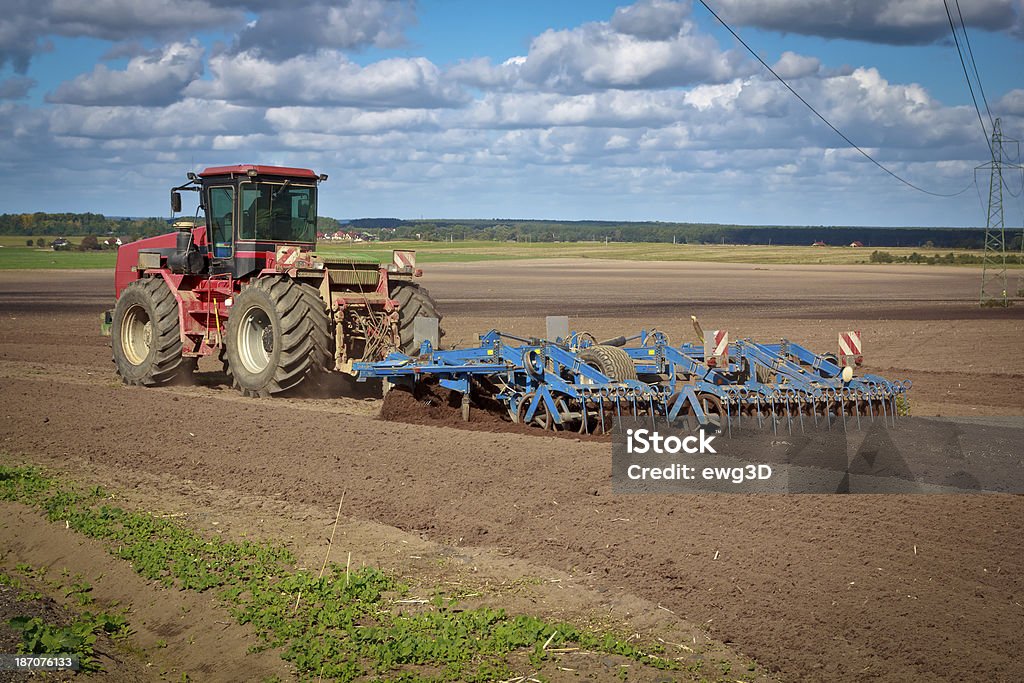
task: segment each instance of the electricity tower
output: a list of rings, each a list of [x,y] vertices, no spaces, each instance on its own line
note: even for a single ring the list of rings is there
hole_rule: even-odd
[[[1022,169],[1021,165],[1004,160],[1004,143],[1019,143],[1002,135],[1000,118],[996,118],[993,123],[991,142],[992,161],[977,168],[989,170],[989,194],[980,297],[980,305],[985,306],[1009,306],[1006,259],[1006,235],[1003,202],[1004,169]]]

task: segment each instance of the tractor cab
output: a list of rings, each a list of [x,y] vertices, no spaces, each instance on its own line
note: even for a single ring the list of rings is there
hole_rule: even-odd
[[[195,246],[205,249],[212,273],[229,273],[237,279],[263,270],[281,246],[295,246],[301,251],[312,251],[315,247],[317,223],[317,185],[328,177],[307,169],[258,165],[237,165],[207,168],[198,174],[189,173],[189,182],[172,190],[171,198],[172,210],[181,211],[181,190],[200,192],[199,209],[205,213],[205,234],[196,238]]]

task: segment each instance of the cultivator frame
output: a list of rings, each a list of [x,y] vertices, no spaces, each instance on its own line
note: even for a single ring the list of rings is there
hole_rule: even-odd
[[[906,412],[904,396],[913,383],[869,374],[853,377],[853,368],[839,365],[831,354],[819,354],[788,340],[766,345],[746,338],[729,343],[724,363],[721,356],[706,358],[703,344],[672,345],[666,333],[654,330],[600,342],[587,333],[572,332],[554,340],[526,338],[494,330],[480,336],[479,346],[437,351],[428,340],[422,343],[418,357],[395,352],[382,361],[354,363],[353,369],[359,382],[374,378],[410,387],[427,380],[461,394],[463,418],[469,420],[471,394],[501,403],[513,422],[583,433],[608,433],[617,417],[649,418],[653,428],[660,420],[670,426],[713,428],[730,432],[734,424],[755,423],[760,429],[770,425],[776,434],[783,423],[791,434],[794,426],[824,425],[828,428],[854,420],[859,428],[862,419],[893,421]],[[617,377],[580,356],[590,347],[610,348],[629,357],[637,377]]]

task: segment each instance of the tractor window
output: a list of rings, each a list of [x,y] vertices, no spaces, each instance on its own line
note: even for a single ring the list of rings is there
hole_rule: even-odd
[[[210,189],[210,214],[213,231],[213,257],[218,258],[229,258],[232,254],[233,218],[234,206],[234,187],[215,187]]]
[[[280,183],[255,183],[242,183],[241,188],[241,204],[242,220],[239,231],[239,238],[246,240],[265,240],[277,242],[314,242],[316,226],[315,187]]]

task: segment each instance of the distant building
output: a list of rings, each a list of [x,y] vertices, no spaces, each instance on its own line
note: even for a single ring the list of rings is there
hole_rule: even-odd
[[[52,242],[51,246],[53,250],[63,250],[70,249],[71,245],[69,241],[63,237],[59,237]]]
[[[855,240],[848,245],[851,247],[857,248],[864,247],[864,244],[860,241]]]
[[[363,232],[338,230],[332,233],[319,234],[318,239],[326,241],[364,242],[373,240],[376,236]]]
[[[825,247],[828,245],[824,242],[819,240],[812,243],[811,247]]]

